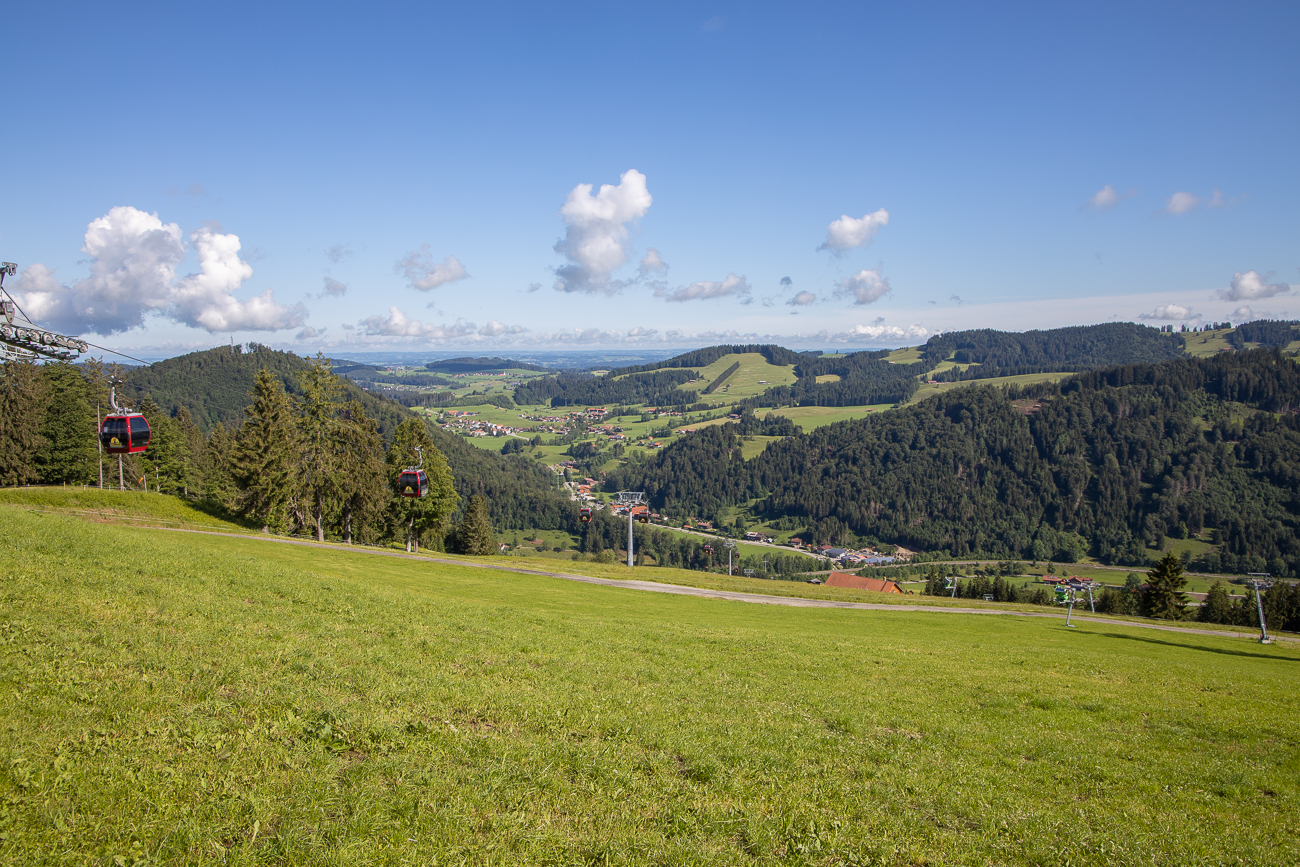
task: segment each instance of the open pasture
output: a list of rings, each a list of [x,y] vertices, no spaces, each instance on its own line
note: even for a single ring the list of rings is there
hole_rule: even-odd
[[[83,522],[71,517],[6,510],[0,553],[5,610],[0,628],[0,722],[11,735],[0,748],[0,858],[6,863],[207,863],[1108,864],[1295,863],[1300,854],[1291,821],[1300,800],[1295,680],[1300,653],[1292,647],[1091,623],[1069,631],[1058,621],[932,613],[796,609],[663,596],[461,566]]]
[[[868,406],[840,407],[809,406],[805,407],[784,407],[768,411],[764,416],[774,414],[789,418],[805,432],[837,422],[865,417],[891,409],[893,404],[879,404]]]
[[[913,404],[932,396],[953,389],[973,385],[985,385],[1000,386],[1012,384],[1027,385],[1049,382],[1056,382],[1075,374],[1061,372],[1057,373],[1048,372],[972,380],[958,382],[922,383],[907,404]]]
[[[683,392],[694,391],[698,396],[698,400],[706,401],[714,400],[720,403],[730,403],[744,398],[756,396],[773,386],[793,384],[796,380],[792,365],[779,366],[770,364],[761,353],[734,353],[721,357],[706,367],[698,368],[701,377],[696,383],[680,386],[678,390]],[[741,366],[713,393],[707,396],[699,393],[737,361]]]

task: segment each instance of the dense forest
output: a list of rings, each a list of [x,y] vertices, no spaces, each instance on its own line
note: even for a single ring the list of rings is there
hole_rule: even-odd
[[[218,422],[232,427],[242,422],[250,391],[259,371],[264,367],[282,382],[287,393],[298,398],[302,393],[299,375],[308,365],[307,361],[294,353],[276,350],[254,343],[243,346],[222,347],[187,354],[146,366],[125,369],[121,377],[125,380],[118,394],[137,403],[147,394],[169,415],[175,416],[183,407],[202,431],[209,433]],[[368,416],[376,421],[385,440],[391,439],[398,424],[412,416],[392,402],[371,394],[347,380],[342,385],[347,400],[356,400],[363,406]]]
[[[621,377],[613,371],[597,378],[589,374],[575,374],[569,373],[533,379],[519,386],[515,393],[515,402],[526,405],[549,403],[552,407],[575,406],[605,406],[617,404],[636,404],[676,406],[693,400],[694,396],[678,391],[677,387],[698,377],[697,371],[684,369],[665,369]]]
[[[1128,322],[1118,322],[1089,326],[1082,326],[1018,333],[985,329],[945,333],[931,337],[923,347],[924,362],[928,369],[949,358],[959,364],[979,364],[983,375],[990,378],[1009,374],[998,371],[1013,369],[1020,373],[1045,371],[1056,372],[1075,372],[1107,366],[1158,362],[1176,359],[1184,356],[1184,341],[1182,335]]]
[[[459,357],[430,362],[425,365],[428,370],[441,373],[467,373],[510,370],[543,371],[547,368],[538,365],[515,360],[497,357]]]
[[[1283,348],[1293,341],[1300,340],[1300,321],[1259,320],[1239,326],[1227,335],[1228,342],[1237,349],[1244,349],[1248,342],[1271,348]]]
[[[1107,563],[1144,565],[1147,547],[1207,532],[1217,547],[1197,560],[1196,567],[1210,571],[1265,571],[1284,576],[1300,575],[1300,374],[1294,362],[1270,350],[1129,366],[1082,374],[1062,383],[1023,389],[967,387],[882,416],[830,425],[791,440],[774,443],[753,461],[741,461],[739,434],[734,426],[709,427],[675,444],[648,463],[627,467],[610,479],[613,486],[646,490],[655,509],[711,515],[722,507],[751,501],[752,513],[767,520],[792,516],[808,528],[805,537],[821,542],[875,540],[961,556],[981,555],[1074,561],[1088,552]]]

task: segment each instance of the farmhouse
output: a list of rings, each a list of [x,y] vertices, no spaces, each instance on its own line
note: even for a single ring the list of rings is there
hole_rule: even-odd
[[[861,576],[847,572],[832,572],[825,581],[826,586],[840,587],[852,589],[857,589],[888,593],[902,594],[898,584],[882,579]]]

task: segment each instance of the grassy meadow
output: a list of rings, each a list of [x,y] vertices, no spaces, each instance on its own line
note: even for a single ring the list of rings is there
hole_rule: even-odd
[[[72,516],[5,508],[0,543],[0,726],[0,863],[25,864],[1289,864],[1300,859],[1293,818],[1300,803],[1299,652],[1290,642],[1263,648],[1244,639],[1155,632],[1116,625],[950,614],[783,608],[651,594],[457,565],[98,523]]]

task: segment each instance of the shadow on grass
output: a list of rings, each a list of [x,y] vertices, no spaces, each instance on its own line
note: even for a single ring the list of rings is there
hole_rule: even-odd
[[[193,500],[185,499],[184,501],[188,506],[213,518],[251,530],[261,530],[261,525],[254,520],[239,515],[227,510],[219,504],[208,500]]]
[[[1105,637],[1157,644],[1180,649],[1187,649],[1226,655],[1255,658],[1296,663],[1300,662],[1300,658],[1228,649],[1207,647],[1168,641],[1150,637],[1112,633],[1097,633]]]

